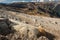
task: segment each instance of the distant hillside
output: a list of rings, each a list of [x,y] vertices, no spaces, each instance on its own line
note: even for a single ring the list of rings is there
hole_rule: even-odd
[[[43,16],[52,17],[56,17],[60,18],[60,13],[57,11],[59,8],[55,8],[58,9],[56,11],[54,7],[55,7],[56,3],[55,2],[45,3],[38,3],[28,2],[30,3],[26,2],[28,3],[24,2],[25,3],[21,2],[16,3],[18,2],[15,3],[5,4],[0,4],[0,9],[5,10],[17,12],[28,14],[33,15]],[[58,4],[57,3],[57,5],[58,5]],[[57,7],[57,6],[56,5],[56,7]]]

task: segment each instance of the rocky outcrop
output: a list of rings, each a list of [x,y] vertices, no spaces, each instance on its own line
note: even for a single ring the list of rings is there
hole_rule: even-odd
[[[15,12],[3,10],[0,10],[0,19],[1,17],[0,22],[0,40],[60,40],[60,19],[58,18],[54,18],[46,17],[38,16],[30,15],[22,13]]]
[[[7,11],[2,11],[1,9],[0,14],[0,16],[5,19],[0,19],[0,39],[2,40],[6,40],[4,39],[9,40],[60,40],[59,36],[60,38],[60,19],[56,18],[52,18],[39,16],[30,15],[22,13],[15,12]],[[18,13],[18,14],[17,15],[17,13]],[[7,18],[7,19],[6,20],[6,18]]]

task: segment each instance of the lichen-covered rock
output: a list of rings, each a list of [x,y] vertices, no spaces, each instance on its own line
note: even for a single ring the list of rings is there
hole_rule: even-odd
[[[10,30],[8,23],[7,25],[6,19],[0,19],[0,34],[4,35],[9,34]],[[7,19],[7,21],[8,21],[8,20]]]
[[[27,39],[30,40],[37,40],[38,38],[39,36],[40,38],[40,35],[44,34],[45,36],[45,31],[42,27],[38,28],[40,27],[31,26],[33,25],[25,24],[20,22],[20,24],[12,27],[19,33],[20,37],[22,40],[26,39],[27,40]],[[43,34],[41,34],[41,33],[42,33]]]

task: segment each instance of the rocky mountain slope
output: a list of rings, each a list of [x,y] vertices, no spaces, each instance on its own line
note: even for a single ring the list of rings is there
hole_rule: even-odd
[[[51,17],[60,18],[60,14],[58,5],[60,4],[60,3],[50,2],[52,3],[39,3],[27,2],[28,3],[24,2],[25,3],[21,2],[15,2],[17,3],[4,4],[1,3],[0,5],[0,9],[12,11],[16,12],[23,13],[27,14],[32,15],[44,16]]]
[[[0,10],[0,22],[1,20],[0,25],[0,40],[60,40],[60,19],[58,18],[53,18],[40,16],[30,15],[23,13],[15,12],[4,10]]]

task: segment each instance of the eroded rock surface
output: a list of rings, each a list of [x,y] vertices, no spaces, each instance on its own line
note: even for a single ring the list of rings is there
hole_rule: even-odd
[[[6,11],[2,13],[2,15],[0,15],[2,18],[8,18],[9,20],[4,19],[2,20],[0,19],[0,38],[1,40],[60,40],[60,19],[57,18],[41,17],[39,16],[28,15],[23,13],[17,14],[16,12]],[[42,27],[44,30],[41,29]],[[38,27],[41,26],[41,28]],[[4,13],[6,13],[4,14]],[[1,13],[0,14],[1,14]],[[42,30],[42,31],[41,30]]]

